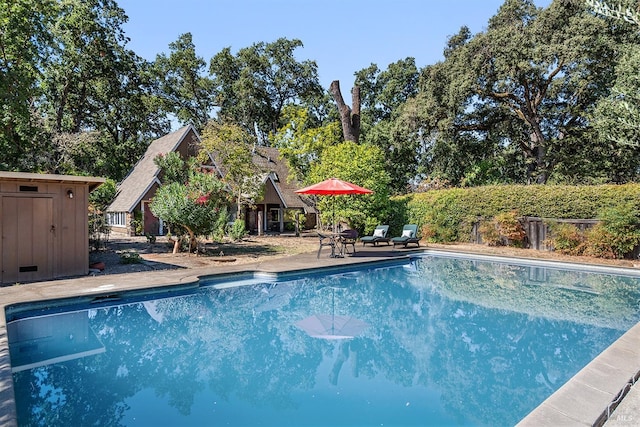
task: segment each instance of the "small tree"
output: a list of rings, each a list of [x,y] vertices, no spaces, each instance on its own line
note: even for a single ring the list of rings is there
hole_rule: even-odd
[[[237,213],[236,217],[240,218],[243,206],[252,205],[254,201],[261,193],[260,171],[252,161],[252,153],[254,138],[237,125],[229,123],[220,123],[211,120],[205,128],[201,139],[202,149],[199,155],[200,161],[205,161],[209,153],[213,153],[225,173],[222,180],[230,189],[236,201]]]
[[[99,249],[103,243],[107,241],[110,232],[110,228],[107,224],[105,214],[108,207],[115,197],[116,193],[116,182],[108,178],[106,182],[97,188],[89,194],[89,240],[92,247]]]
[[[376,225],[387,222],[389,212],[389,196],[388,189],[390,177],[385,169],[384,154],[378,147],[367,144],[357,144],[353,142],[347,141],[335,146],[331,146],[323,151],[320,161],[313,164],[308,179],[308,183],[318,182],[333,177],[345,180],[372,190],[374,194],[358,196],[339,196],[321,197],[318,204],[326,221],[330,220],[333,215],[336,219],[348,221],[349,225],[362,233],[372,232]]]
[[[189,252],[197,247],[197,237],[216,233],[216,227],[225,222],[228,215],[226,207],[228,202],[224,184],[211,174],[202,172],[192,167],[187,172],[188,179],[186,183],[175,181],[160,186],[150,206],[151,210],[156,216],[169,224],[171,230],[178,235],[187,234],[189,238]],[[174,254],[178,250],[180,238],[178,239],[174,248]],[[174,158],[171,163],[179,170],[181,169],[179,162],[173,163]],[[162,158],[156,163],[163,163]]]

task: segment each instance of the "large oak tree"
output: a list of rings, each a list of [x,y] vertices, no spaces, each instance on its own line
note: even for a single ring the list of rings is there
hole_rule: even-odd
[[[216,96],[216,105],[220,108],[217,117],[224,121],[232,121],[241,125],[248,132],[255,135],[263,145],[268,145],[268,134],[277,132],[282,125],[281,114],[285,105],[293,103],[304,103],[322,96],[322,90],[318,81],[317,65],[313,60],[297,61],[294,55],[295,49],[304,46],[300,40],[281,38],[271,43],[260,42],[241,50],[234,56],[229,48],[225,48],[211,59],[209,71],[213,79]]]
[[[531,0],[506,0],[485,31],[472,36],[466,28],[451,38],[445,52],[445,61],[426,68],[423,74],[422,90],[415,102],[416,109],[407,108],[406,123],[416,122],[415,133],[431,136],[429,149],[432,156],[438,159],[440,172],[458,183],[482,161],[488,161],[492,169],[505,178],[505,171],[498,170],[506,163],[511,178],[517,181],[544,183],[550,179],[556,166],[581,156],[601,141],[586,141],[583,134],[589,125],[587,115],[599,99],[608,95],[613,84],[615,68],[621,57],[620,45],[624,42],[637,42],[637,34],[629,29],[597,18],[588,11],[584,2],[576,0],[554,0],[548,8],[537,8]],[[501,164],[501,153],[517,157]],[[461,160],[465,168],[456,170],[456,160]],[[517,177],[518,165],[524,166],[524,174]]]

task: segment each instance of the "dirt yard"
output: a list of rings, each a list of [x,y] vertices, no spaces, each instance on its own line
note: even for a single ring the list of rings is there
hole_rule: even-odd
[[[103,250],[90,252],[90,263],[100,262],[104,263],[104,270],[99,274],[115,274],[181,268],[197,268],[223,264],[242,264],[280,258],[297,254],[317,251],[318,240],[313,232],[301,237],[287,236],[250,236],[239,242],[228,242],[222,243],[206,242],[201,246],[199,255],[184,253],[172,254],[172,245],[165,237],[161,237],[153,244],[148,243],[146,237],[122,238],[111,238]],[[428,244],[429,248],[461,251],[473,253],[541,259],[625,267],[640,268],[640,260],[609,260],[586,257],[565,256],[551,252],[505,247],[493,247],[471,244],[454,244],[450,245]],[[137,259],[136,254],[140,257],[139,262],[123,263],[123,259],[129,257]]]
[[[184,252],[173,254],[173,243],[168,241],[165,237],[158,237],[154,244],[150,244],[145,237],[117,238],[111,238],[104,249],[90,252],[90,264],[100,262],[104,263],[104,269],[100,274],[115,274],[179,268],[196,268],[222,264],[241,264],[280,258],[301,253],[317,251],[318,245],[317,237],[312,233],[303,237],[285,236],[249,236],[241,241],[220,243],[214,242],[205,242],[200,245],[198,255]],[[135,253],[139,255],[141,262],[122,262],[128,258],[136,259]]]

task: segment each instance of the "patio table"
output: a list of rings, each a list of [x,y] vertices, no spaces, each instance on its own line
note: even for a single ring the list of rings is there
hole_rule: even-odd
[[[331,233],[318,233],[319,239],[320,239],[318,253],[317,257],[319,258],[322,247],[327,246],[331,246],[330,258],[343,258],[345,253],[346,245],[344,242],[343,238],[347,236],[341,232],[337,233],[329,232]]]

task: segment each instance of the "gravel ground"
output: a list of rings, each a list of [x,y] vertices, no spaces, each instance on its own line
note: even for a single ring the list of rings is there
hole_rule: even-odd
[[[168,241],[165,237],[158,237],[156,243],[150,244],[145,237],[111,238],[106,244],[105,248],[90,253],[90,264],[98,262],[104,263],[104,269],[100,274],[117,274],[168,269],[205,267],[222,263],[241,264],[259,261],[266,259],[275,259],[306,252],[312,252],[317,250],[317,237],[313,234],[308,234],[303,237],[287,236],[250,236],[238,242],[203,242],[200,246],[198,255],[184,252],[173,254],[173,243]],[[121,261],[131,253],[138,254],[141,262],[127,263]]]
[[[156,243],[150,245],[145,237],[111,238],[104,249],[90,253],[90,263],[101,262],[106,266],[100,274],[116,274],[169,269],[205,267],[222,263],[241,264],[280,258],[296,254],[316,251],[318,242],[315,233],[309,233],[301,237],[287,236],[250,236],[239,242],[204,242],[201,246],[199,255],[184,253],[172,254],[173,245],[164,237],[159,237]],[[623,267],[640,268],[640,260],[609,260],[587,257],[566,256],[552,252],[506,247],[491,247],[473,244],[455,244],[447,245],[431,243],[425,246],[430,248],[452,250],[475,253],[552,260]],[[140,255],[141,261],[137,263],[121,263],[124,254],[128,252]]]

